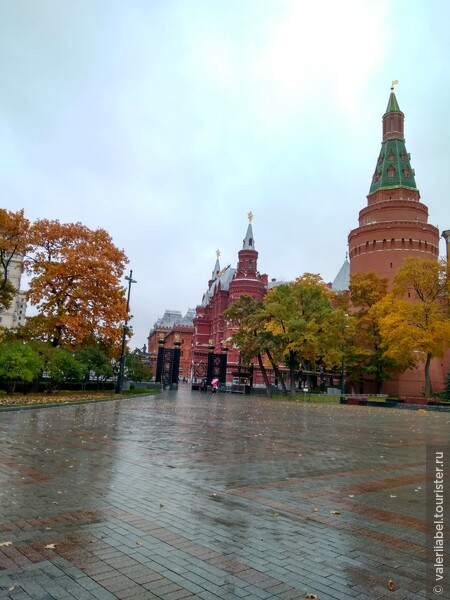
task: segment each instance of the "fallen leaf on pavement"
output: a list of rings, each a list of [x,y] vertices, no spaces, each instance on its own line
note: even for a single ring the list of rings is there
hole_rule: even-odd
[[[6,541],[4,542],[0,542],[0,547],[6,547],[12,545],[12,542],[10,541]]]
[[[388,582],[388,588],[390,591],[394,591],[395,589],[395,584],[393,580],[391,578]]]
[[[53,544],[48,544],[45,546],[43,547],[46,549],[55,549],[56,545],[57,544],[51,543]]]
[[[319,596],[315,594],[307,593],[306,595],[305,593],[305,598],[309,600],[316,600],[320,597]]]
[[[330,511],[331,514],[336,515],[340,515],[341,513],[342,512],[338,511],[334,510],[336,511]]]

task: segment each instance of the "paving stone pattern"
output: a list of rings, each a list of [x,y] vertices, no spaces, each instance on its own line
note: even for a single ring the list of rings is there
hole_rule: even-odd
[[[186,384],[177,391],[166,391],[158,395],[93,404],[0,412],[0,597],[15,600],[114,600],[269,599],[292,600],[315,594],[321,600],[425,599],[425,444],[448,443],[450,414],[365,407],[301,403],[228,395],[210,396],[190,391]],[[396,590],[387,589],[390,578]]]

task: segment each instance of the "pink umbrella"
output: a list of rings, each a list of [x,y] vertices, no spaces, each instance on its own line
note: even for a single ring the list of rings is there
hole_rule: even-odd
[[[211,383],[213,387],[214,386],[217,386],[219,382],[218,378],[214,378],[216,379],[213,379]]]

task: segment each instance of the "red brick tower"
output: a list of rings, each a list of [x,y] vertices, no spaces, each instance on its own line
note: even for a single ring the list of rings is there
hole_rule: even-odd
[[[258,252],[256,252],[251,222],[253,217],[251,211],[248,216],[249,220],[246,236],[243,241],[243,246],[238,255],[238,264],[232,280],[229,287],[229,297],[230,303],[237,300],[243,295],[247,295],[253,297],[256,301],[261,301],[266,293],[267,277],[261,276],[257,269]]]
[[[192,376],[194,380],[202,378],[206,372],[206,366],[208,351],[213,347],[217,353],[224,347],[229,347],[229,340],[233,332],[223,314],[228,306],[239,299],[243,295],[248,295],[258,301],[262,300],[266,292],[268,284],[268,277],[259,273],[257,267],[258,252],[256,251],[251,222],[253,215],[249,213],[249,223],[242,247],[238,254],[238,263],[236,269],[229,266],[221,269],[217,258],[207,290],[203,297],[202,302],[196,309],[196,315],[193,321],[194,327],[192,362]],[[232,371],[239,364],[239,352],[237,348],[228,348],[229,375],[232,376]]]
[[[435,226],[428,224],[428,207],[420,201],[420,193],[415,182],[415,174],[410,163],[410,156],[405,148],[404,127],[404,114],[400,109],[392,86],[387,108],[382,120],[382,143],[367,199],[367,206],[359,212],[359,227],[351,231],[348,237],[350,264],[350,276],[360,272],[374,272],[380,276],[387,277],[390,283],[406,257],[410,256],[438,260],[439,252],[439,231]],[[409,370],[392,380],[385,382],[383,389],[387,393],[398,395],[420,395],[424,388],[423,366],[415,370]],[[443,361],[434,359],[430,371],[433,391],[441,391],[443,386],[445,366]]]
[[[428,207],[420,201],[420,194],[415,182],[415,174],[410,164],[410,156],[405,148],[404,127],[404,115],[399,106],[392,86],[389,101],[382,122],[382,143],[367,199],[367,206],[359,212],[359,227],[351,231],[348,237],[350,262],[350,275],[360,272],[374,272],[391,280],[406,256],[412,256],[437,259],[439,252],[439,230],[428,222]]]

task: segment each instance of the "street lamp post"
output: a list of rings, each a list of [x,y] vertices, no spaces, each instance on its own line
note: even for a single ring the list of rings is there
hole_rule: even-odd
[[[137,281],[132,279],[132,270],[130,270],[130,275],[125,277],[128,282],[128,289],[126,309],[126,316],[124,321],[123,330],[121,351],[119,367],[119,372],[116,387],[116,393],[120,394],[123,390],[124,364],[125,362],[125,353],[126,335],[128,330],[128,326],[130,303],[131,284]]]

